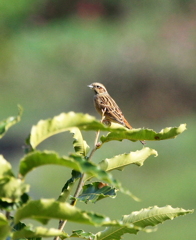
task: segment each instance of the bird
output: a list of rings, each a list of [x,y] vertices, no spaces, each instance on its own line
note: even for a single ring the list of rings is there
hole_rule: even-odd
[[[94,105],[99,114],[104,115],[103,123],[110,126],[111,124],[111,122],[117,123],[129,129],[131,129],[133,128],[126,119],[123,114],[121,110],[117,104],[114,100],[109,94],[106,88],[103,84],[96,82],[93,83],[87,86],[95,92],[94,98]],[[139,141],[143,144],[145,144],[145,141]]]

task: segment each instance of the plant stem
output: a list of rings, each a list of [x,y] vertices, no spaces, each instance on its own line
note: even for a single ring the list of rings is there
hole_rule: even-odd
[[[76,190],[74,196],[74,198],[77,198],[78,197],[81,190],[83,186],[83,180],[85,175],[83,173],[80,179]],[[72,202],[70,204],[70,205],[75,206],[76,203],[76,199],[72,200]]]
[[[10,212],[6,211],[6,217],[8,221],[10,218]]]

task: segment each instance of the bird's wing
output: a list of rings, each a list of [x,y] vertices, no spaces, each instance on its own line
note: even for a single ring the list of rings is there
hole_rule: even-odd
[[[125,119],[123,115],[121,110],[116,103],[111,97],[109,94],[105,94],[100,96],[96,99],[98,105],[100,106],[98,107],[104,111],[105,111],[105,115],[106,119],[110,120],[111,121],[116,122],[122,125],[126,126],[124,119],[125,121]]]

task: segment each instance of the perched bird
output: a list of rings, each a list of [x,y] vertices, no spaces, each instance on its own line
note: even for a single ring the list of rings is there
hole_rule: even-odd
[[[111,122],[117,123],[122,125],[129,129],[132,129],[132,127],[125,118],[121,110],[118,106],[114,100],[109,94],[106,89],[104,85],[100,83],[96,83],[96,82],[89,85],[87,86],[90,88],[94,91],[95,95],[94,96],[94,104],[97,111],[102,115],[104,115],[105,119],[104,117],[103,123],[108,124],[106,125],[111,125]],[[139,141],[143,144],[145,144],[145,141]]]

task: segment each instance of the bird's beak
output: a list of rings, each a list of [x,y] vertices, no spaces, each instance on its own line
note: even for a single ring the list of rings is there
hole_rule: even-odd
[[[86,85],[91,89],[93,89],[93,87],[90,83],[90,85]]]

